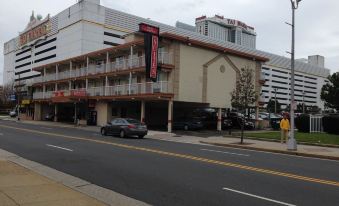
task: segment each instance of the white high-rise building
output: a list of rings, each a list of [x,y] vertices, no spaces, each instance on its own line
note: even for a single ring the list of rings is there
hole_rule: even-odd
[[[197,32],[206,36],[220,40],[225,41],[231,42],[236,44],[251,48],[256,48],[256,34],[253,27],[249,26],[242,22],[237,20],[230,19],[224,18],[224,16],[215,15],[214,17],[209,17],[203,16],[196,18],[195,22],[196,26],[196,32]]]
[[[124,42],[123,37],[128,32],[115,29],[105,26],[105,7],[100,6],[100,0],[82,0],[52,17],[48,15],[45,19],[38,15],[32,14],[26,27],[20,34],[4,44],[4,86],[15,79],[16,85],[29,86],[33,77],[39,76],[41,74],[32,70],[32,68],[72,57],[77,56],[93,51],[113,46],[118,45]]]

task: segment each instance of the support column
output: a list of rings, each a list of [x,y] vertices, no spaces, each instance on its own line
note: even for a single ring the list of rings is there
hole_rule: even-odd
[[[86,92],[88,89],[88,79],[86,77]]]
[[[110,65],[109,58],[109,54],[107,51],[106,55],[106,59],[105,72],[107,73],[109,70],[109,63]]]
[[[143,123],[145,123],[145,102],[143,99],[141,102],[141,116],[140,121]]]
[[[109,95],[108,91],[109,91],[108,85],[109,87],[108,76],[105,76],[105,95],[107,96]]]
[[[89,63],[89,58],[87,55],[86,60],[86,75],[88,75]]]
[[[41,120],[42,112],[42,104],[40,103],[35,103],[34,106],[34,119],[35,121],[39,121]]]
[[[171,100],[173,99],[169,100],[168,105],[168,123],[167,128],[168,126],[168,132],[171,133],[172,131],[172,127],[173,111],[173,100]]]
[[[45,98],[46,86],[44,83],[43,88],[43,100]]]
[[[71,79],[72,75],[72,61],[70,61],[70,72],[69,76]]]
[[[54,106],[54,122],[57,122],[58,121],[58,117],[57,119],[58,115],[58,106],[56,103]]]
[[[56,80],[59,80],[59,72],[58,63],[56,66]]]
[[[217,131],[222,131],[222,109],[220,108],[218,108],[218,112],[217,123]]]

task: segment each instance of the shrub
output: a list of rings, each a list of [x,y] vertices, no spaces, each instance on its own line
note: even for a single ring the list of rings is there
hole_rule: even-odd
[[[303,114],[299,116],[295,119],[295,125],[299,132],[304,132],[308,133],[310,130],[310,116],[306,114]]]
[[[323,127],[325,132],[333,134],[339,134],[339,114],[334,114],[336,115],[328,115],[323,117]]]

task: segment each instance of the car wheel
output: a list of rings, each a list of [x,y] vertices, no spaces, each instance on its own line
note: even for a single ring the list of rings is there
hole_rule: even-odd
[[[107,136],[107,132],[105,128],[102,128],[101,131],[101,135],[103,136]]]
[[[123,138],[126,136],[125,133],[124,129],[123,131],[122,129],[120,132],[120,137]]]
[[[190,130],[189,129],[188,125],[184,125],[184,130],[186,131]]]
[[[143,139],[145,135],[138,135],[139,139]]]

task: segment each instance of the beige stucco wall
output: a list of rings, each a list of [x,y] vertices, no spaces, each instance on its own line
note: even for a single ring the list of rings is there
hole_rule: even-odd
[[[100,126],[106,125],[108,121],[109,121],[111,117],[108,115],[110,114],[109,109],[109,104],[105,102],[100,102],[99,100],[96,104],[95,109],[97,112],[97,125]]]
[[[232,92],[236,84],[236,71],[229,62],[224,59],[228,57],[231,61],[239,70],[242,68],[252,68],[254,72],[257,66],[255,61],[239,57],[223,54],[213,61],[212,60],[222,53],[220,53],[195,47],[193,47],[182,44],[180,46],[180,63],[179,70],[180,68],[179,82],[178,101],[197,102],[201,103],[204,101],[203,96],[203,69],[205,64],[207,73],[206,96],[206,102],[210,103],[210,107],[225,108],[231,107],[231,101],[230,92]],[[221,65],[225,65],[225,71],[223,74],[220,70]],[[252,74],[255,75],[255,72]]]
[[[202,77],[203,73],[203,65],[216,56],[218,53],[210,51],[188,46],[181,44],[180,47],[180,63],[179,67],[180,71],[179,80],[178,101],[197,102],[202,102],[202,89],[203,81]]]
[[[212,107],[227,108],[231,107],[231,98],[230,94],[235,87],[236,83],[236,72],[231,66],[227,64],[226,60],[224,58],[220,58],[215,62],[210,65],[207,69],[207,95],[206,93],[207,98],[206,100],[210,103]],[[226,71],[222,73],[220,70],[220,65],[224,65]]]

